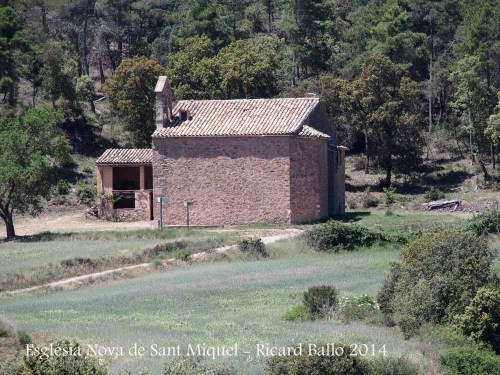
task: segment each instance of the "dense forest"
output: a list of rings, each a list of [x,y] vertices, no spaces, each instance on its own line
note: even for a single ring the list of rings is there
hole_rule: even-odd
[[[0,141],[3,152],[0,175],[22,176],[2,181],[3,190],[0,207],[0,216],[7,217],[13,205],[22,211],[49,191],[40,181],[46,180],[51,167],[71,163],[71,153],[94,155],[101,151],[103,143],[149,147],[153,121],[153,87],[156,75],[168,73],[177,99],[219,99],[319,95],[339,131],[341,143],[366,155],[366,172],[375,167],[385,170],[387,186],[391,184],[393,173],[411,173],[419,168],[424,158],[429,156],[429,145],[438,134],[453,140],[459,153],[481,167],[486,179],[494,176],[500,129],[500,8],[498,0],[434,0],[157,0],[2,0],[0,10]],[[23,186],[31,195],[30,199],[10,196],[13,186]],[[105,141],[97,136],[104,129],[114,129]],[[26,181],[22,173],[39,176]]]

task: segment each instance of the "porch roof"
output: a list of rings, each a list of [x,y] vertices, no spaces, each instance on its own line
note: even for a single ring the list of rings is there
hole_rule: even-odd
[[[96,164],[152,164],[153,154],[152,149],[108,149],[96,160]]]

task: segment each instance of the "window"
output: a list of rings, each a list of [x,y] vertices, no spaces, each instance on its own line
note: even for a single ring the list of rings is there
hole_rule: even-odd
[[[144,188],[147,189],[153,189],[153,176],[152,167],[150,166],[146,166],[144,167],[145,179],[145,184]]]
[[[113,167],[113,190],[140,190],[140,167]]]
[[[127,192],[125,193],[123,192],[118,194],[122,197],[116,202],[115,202],[113,207],[116,209],[120,209],[135,208],[135,193],[131,192]]]

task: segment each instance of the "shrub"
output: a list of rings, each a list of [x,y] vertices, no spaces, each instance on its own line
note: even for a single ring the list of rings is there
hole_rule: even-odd
[[[494,259],[494,253],[487,245],[485,241],[468,232],[462,233],[455,230],[447,230],[425,236],[409,244],[402,252],[402,263],[398,266],[393,266],[378,297],[381,308],[387,322],[396,322],[401,328],[407,338],[416,333],[421,325],[426,322],[437,323],[449,321],[457,314],[463,313],[470,300],[475,296],[478,289],[489,281],[491,265]]]
[[[90,166],[85,166],[82,168],[82,172],[86,174],[92,174],[94,172],[94,168]]]
[[[464,334],[471,337],[476,341],[481,341],[490,344],[496,353],[500,355],[500,289],[494,290],[487,288],[481,288],[477,293],[465,310],[464,314],[457,317],[456,322],[457,327],[461,329]]]
[[[250,238],[248,239],[244,239],[239,242],[238,245],[239,250],[245,253],[258,256],[266,257],[269,255],[263,242],[260,238]]]
[[[371,232],[367,229],[355,224],[344,224],[333,220],[325,223],[316,225],[305,231],[304,236],[307,244],[314,249],[318,251],[323,251],[327,252],[332,251],[337,251],[343,249],[352,249],[357,246],[371,246],[380,236]]]
[[[380,202],[378,198],[376,197],[371,193],[370,192],[369,188],[367,188],[363,194],[361,200],[362,207],[365,208],[377,207]]]
[[[309,348],[303,348],[302,353],[299,350],[300,347],[295,347],[297,355],[275,356],[268,359],[264,373],[266,375],[288,375],[292,374],[309,375],[358,375],[369,374],[369,366],[368,361],[361,357],[351,356],[351,349],[347,346],[340,344],[334,344],[336,349],[339,351],[338,355],[309,355]],[[316,350],[332,350],[333,344],[316,344]]]
[[[25,347],[27,345],[31,343],[32,343],[32,339],[30,335],[25,331],[18,331],[19,342],[21,346]]]
[[[471,231],[477,235],[482,235],[494,233],[500,233],[500,210],[489,209],[476,216],[469,220],[465,224],[465,229]]]
[[[336,306],[338,302],[338,293],[335,287],[329,286],[316,286],[308,288],[308,291],[304,292],[303,301],[304,306],[311,319],[316,319],[327,318],[329,314]]]
[[[388,205],[394,203],[396,199],[396,188],[392,186],[385,188],[383,188],[385,204]]]
[[[101,366],[96,358],[89,356],[81,347],[79,343],[65,340],[54,343],[54,347],[59,347],[66,351],[71,351],[76,354],[79,351],[82,355],[51,355],[50,351],[43,355],[33,356],[35,355],[24,355],[21,361],[18,373],[23,374],[43,374],[60,375],[75,374],[104,375],[108,374],[106,368]],[[43,349],[39,348],[40,352]]]
[[[166,363],[164,368],[163,375],[235,375],[239,373],[232,367],[228,365],[224,364],[219,364],[215,363],[211,364],[203,363],[200,358],[192,358],[192,357],[173,362]]]
[[[335,317],[340,320],[346,322],[354,320],[361,320],[373,316],[379,312],[379,307],[372,297],[368,295],[361,295],[359,296],[345,297],[340,300],[335,311]]]
[[[59,180],[56,187],[57,193],[58,195],[63,196],[70,194],[69,193],[69,184],[64,180]]]
[[[299,304],[286,312],[283,316],[283,320],[290,321],[306,321],[311,319],[311,317],[309,313],[305,307],[304,304]]]
[[[349,197],[347,200],[347,204],[349,209],[355,209],[359,206],[358,205],[356,201],[353,197]]]
[[[75,192],[80,201],[84,204],[90,207],[94,205],[95,205],[96,201],[97,195],[96,187],[93,185],[81,183],[76,184],[76,190]]]
[[[438,189],[434,187],[424,195],[424,198],[427,202],[434,201],[441,199],[443,199],[445,196],[443,192],[442,192]]]
[[[369,375],[416,375],[420,374],[419,368],[414,364],[405,358],[382,357],[378,357],[370,361],[370,368]]]

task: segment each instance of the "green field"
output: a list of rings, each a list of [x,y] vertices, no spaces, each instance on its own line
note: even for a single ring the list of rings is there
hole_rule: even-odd
[[[244,349],[252,352],[257,342],[284,345],[302,342],[315,342],[321,339],[380,346],[385,344],[388,354],[416,358],[418,342],[404,340],[397,330],[358,323],[345,324],[333,323],[295,323],[283,321],[281,317],[285,311],[300,302],[303,291],[310,286],[322,284],[336,285],[344,295],[367,293],[374,296],[380,287],[390,262],[398,259],[398,249],[375,248],[329,255],[312,253],[295,241],[285,241],[270,246],[272,259],[259,261],[239,261],[197,264],[146,275],[137,279],[114,281],[110,283],[34,296],[3,297],[0,301],[0,313],[15,322],[18,327],[46,340],[58,337],[73,337],[85,342],[109,346],[117,345],[127,347],[135,343],[148,347],[154,343],[167,346],[204,343],[208,345],[229,345],[237,343]],[[113,369],[137,369],[145,367],[151,369],[153,374],[158,373],[167,358],[153,358],[133,359],[126,357],[114,361]],[[263,360],[240,355],[235,364],[249,374],[262,372]]]

